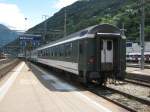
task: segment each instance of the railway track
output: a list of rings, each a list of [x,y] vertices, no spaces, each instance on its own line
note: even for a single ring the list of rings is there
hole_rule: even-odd
[[[127,89],[123,91],[120,90],[115,88],[117,86],[114,84],[115,86],[114,87],[104,86],[100,87],[92,85],[88,87],[84,87],[88,90],[93,93],[94,93],[99,96],[119,106],[126,109],[127,110],[133,112],[149,112],[150,110],[150,87],[148,85],[144,84],[131,83],[126,81],[123,81],[119,86],[121,87],[125,85],[131,85],[131,84],[135,86],[131,88],[136,88],[137,86],[141,88],[146,88],[148,92],[146,93],[147,95],[147,99],[144,97],[139,97],[138,95],[131,93],[135,91],[130,90],[132,91],[130,92],[125,92],[128,91]],[[137,90],[139,89],[138,87]],[[139,92],[138,90],[137,93]],[[143,91],[142,89],[141,91]],[[149,96],[148,94],[149,92]]]
[[[13,59],[15,60],[10,60],[6,63],[2,64],[0,67],[0,79],[1,79],[11,70],[21,61],[17,59]]]
[[[124,96],[129,97],[127,98],[133,99],[144,104],[149,105],[150,105],[150,100],[149,100],[135,96],[131,94],[118,90],[110,87],[104,87],[107,89],[115,92],[123,95]]]
[[[142,86],[147,87],[149,87],[150,89],[150,83],[148,83],[140,81],[133,80],[129,79],[125,79],[124,82],[130,83]]]
[[[119,96],[122,98],[120,99],[125,99],[123,95],[123,97],[111,90],[106,89],[106,87],[95,87],[97,88],[93,87],[89,87],[87,88],[90,92],[94,93],[99,96],[117,105],[121,107],[126,109],[127,110],[131,112],[136,112],[136,110],[128,106],[127,106],[124,104],[118,101],[113,99],[113,98],[107,96],[117,95],[115,96]]]
[[[150,76],[148,75],[144,75],[132,73],[127,73],[126,78],[126,79],[131,80],[132,80],[136,81],[150,84]]]
[[[105,86],[101,87],[92,87],[86,88],[90,91],[101,97],[102,97],[107,100],[115,104],[120,106],[120,107],[124,108],[129,111],[134,112],[149,112],[150,110],[150,106],[149,108],[150,103],[149,101],[142,99],[132,95],[126,93],[115,89],[108,87]]]
[[[105,87],[106,90],[112,91],[112,92],[117,94],[123,98],[125,99],[122,101],[126,100],[126,103],[122,102],[120,103],[123,104],[124,106],[128,106],[131,107],[128,105],[132,105],[131,108],[136,111],[143,112],[143,111],[145,112],[149,112],[150,110],[150,89],[149,85],[148,85],[144,83],[143,83],[139,84],[141,83],[134,81],[136,82],[133,82],[125,80],[126,81],[121,81],[121,83],[119,84],[109,84],[106,86]],[[129,103],[129,104],[127,103],[128,101]],[[138,109],[136,108],[139,107]],[[146,109],[148,110],[143,110]],[[120,97],[119,99],[121,99]]]

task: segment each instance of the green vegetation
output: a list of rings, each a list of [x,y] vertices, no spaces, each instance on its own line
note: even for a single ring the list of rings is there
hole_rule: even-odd
[[[67,16],[67,35],[78,31],[82,29],[92,25],[104,23],[108,23],[113,24],[121,28],[124,23],[126,31],[125,33],[127,37],[127,39],[135,41],[139,41],[139,33],[140,15],[140,11],[138,7],[137,7],[139,3],[139,0],[79,0],[79,1],[69,6],[62,9],[47,20],[47,32],[46,39],[47,41],[51,41],[56,40],[63,37],[64,21],[64,13],[66,8]],[[145,22],[145,40],[149,40],[150,42],[150,4],[146,3],[148,4],[145,4],[145,13],[146,17]],[[36,26],[32,28],[27,31],[29,33],[40,34],[43,32],[44,28],[44,23],[41,23]],[[57,32],[53,30],[60,30],[63,32]]]

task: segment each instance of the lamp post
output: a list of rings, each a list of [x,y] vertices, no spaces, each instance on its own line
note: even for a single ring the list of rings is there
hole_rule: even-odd
[[[140,31],[141,33],[140,34],[141,40],[140,38],[141,42],[141,70],[145,69],[144,68],[144,52],[145,48],[144,41],[145,39],[144,38],[145,34],[144,34],[145,20],[145,12],[144,7],[143,3],[144,5],[144,0],[141,0],[142,7],[141,8],[141,20]]]
[[[27,28],[27,18],[25,16],[24,20],[25,18],[25,28],[24,28],[26,32]]]
[[[44,26],[43,39],[44,44],[45,42],[47,31],[47,18],[50,16],[46,15],[42,15],[42,18],[44,18]]]
[[[66,37],[67,33],[67,24],[66,26],[67,22],[67,12],[65,7],[64,18],[64,37]]]

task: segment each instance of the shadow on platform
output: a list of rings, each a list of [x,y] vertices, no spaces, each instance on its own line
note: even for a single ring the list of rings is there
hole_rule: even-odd
[[[65,92],[80,91],[86,91],[82,89],[77,89],[81,87],[76,87],[71,84],[70,85],[70,81],[68,81],[60,76],[60,74],[53,71],[48,70],[40,67],[40,69],[44,70],[42,71],[47,71],[44,73],[48,73],[43,75],[43,73],[35,67],[33,66],[35,65],[28,62],[26,62],[26,64],[29,68],[29,70],[28,71],[33,73],[37,78],[45,87],[51,91],[61,92]],[[82,85],[78,84],[76,84],[80,86]]]

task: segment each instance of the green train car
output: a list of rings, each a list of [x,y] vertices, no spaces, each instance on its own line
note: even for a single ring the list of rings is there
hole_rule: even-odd
[[[116,78],[114,79],[119,79],[123,80],[125,76],[126,62],[125,58],[126,50],[126,40],[125,36],[121,35],[121,30],[116,27],[112,25],[106,24],[102,24],[100,25],[96,25],[82,30],[78,32],[61,39],[43,46],[32,51],[30,59],[33,61],[43,64],[47,65],[54,68],[60,69],[64,71],[69,72],[77,76],[79,81],[81,81],[85,83],[95,82],[99,84],[103,84],[104,83],[106,78],[112,76]]]

